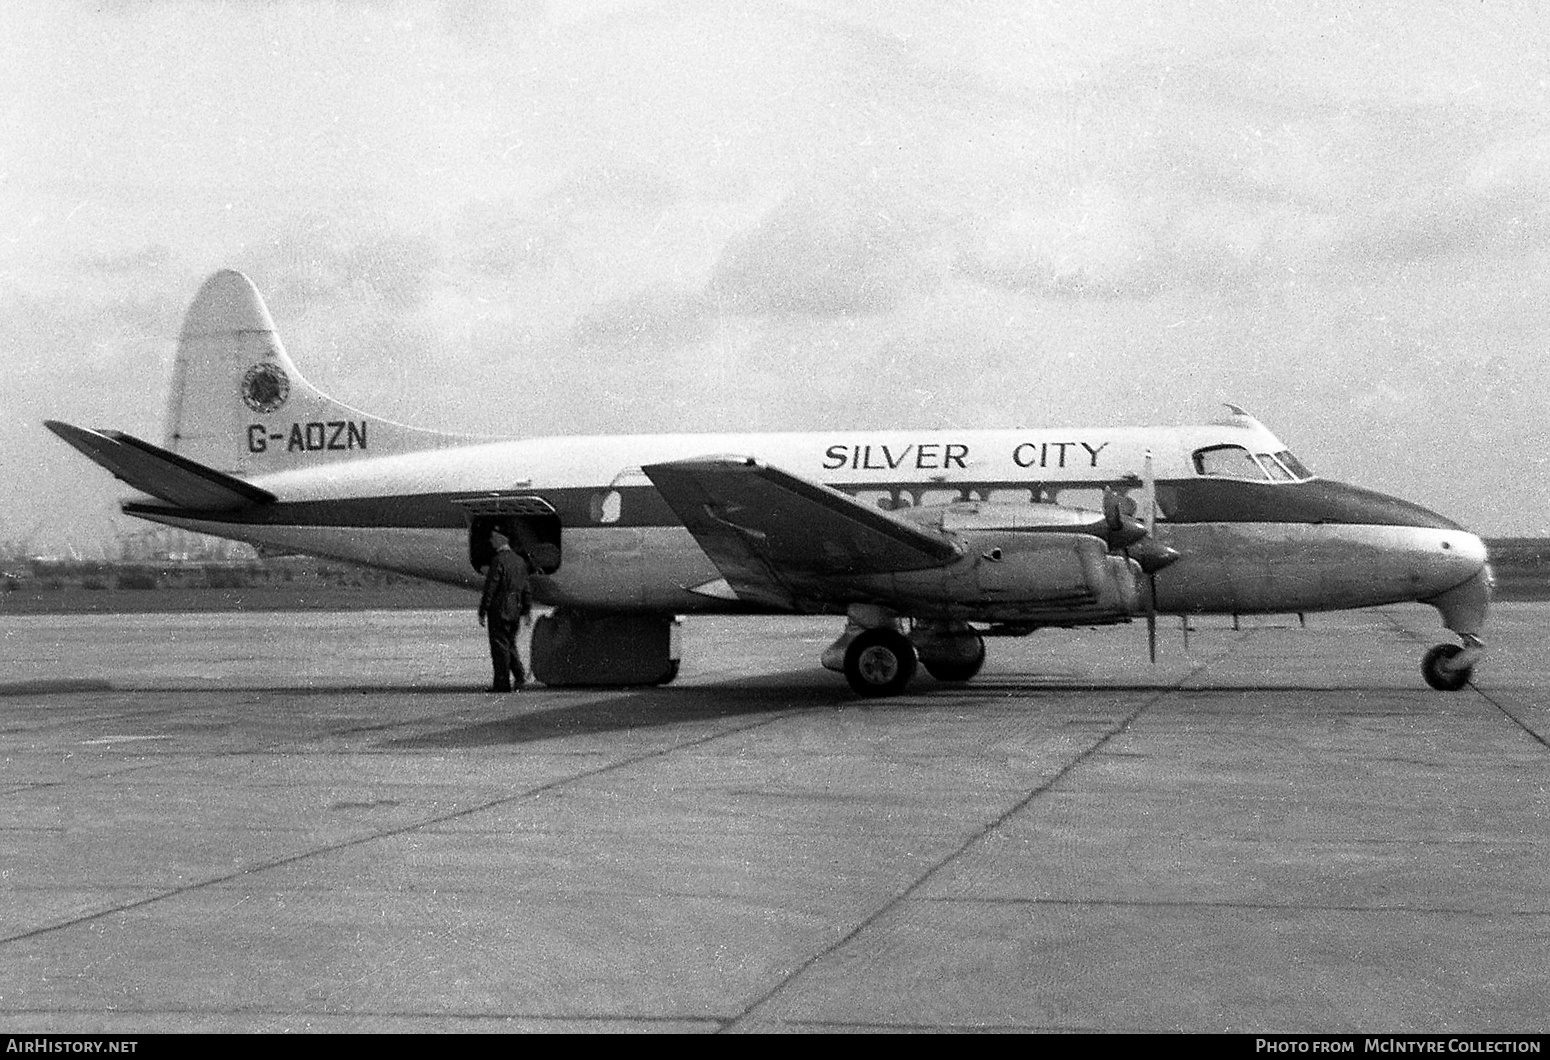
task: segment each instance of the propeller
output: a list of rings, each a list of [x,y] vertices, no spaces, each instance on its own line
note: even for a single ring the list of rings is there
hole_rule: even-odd
[[[1143,462],[1143,501],[1145,508],[1145,528],[1148,540],[1152,540],[1156,516],[1156,491],[1152,450],[1146,449]],[[1157,613],[1155,569],[1149,570],[1143,565],[1148,578],[1148,595],[1147,624],[1149,657],[1151,664],[1155,665],[1157,661]]]
[[[1125,501],[1114,490],[1106,489],[1103,504],[1107,536],[1111,547],[1123,550],[1126,556],[1137,564],[1148,580],[1147,620],[1149,655],[1152,662],[1156,663],[1156,572],[1181,558],[1177,551],[1157,541],[1154,535],[1157,513],[1156,483],[1152,451],[1148,449],[1145,453],[1143,467],[1140,521],[1124,510]]]
[[[1154,665],[1157,659],[1156,640],[1157,607],[1156,572],[1168,566],[1180,558],[1180,553],[1158,541],[1154,534],[1158,508],[1153,453],[1148,449],[1144,456],[1142,481],[1143,537],[1127,550],[1129,557],[1137,562],[1148,579],[1147,621],[1149,658]]]

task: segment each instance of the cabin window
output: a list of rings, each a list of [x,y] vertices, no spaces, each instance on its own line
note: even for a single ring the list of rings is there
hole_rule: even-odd
[[[1055,502],[1064,507],[1102,513],[1104,509],[1104,491],[1102,487],[1083,486],[1060,489],[1055,496]]]
[[[589,507],[591,516],[594,522],[605,524],[617,523],[620,519],[622,514],[622,495],[619,490],[615,489],[594,494],[591,498]]]
[[[916,506],[939,506],[951,504],[967,499],[964,490],[936,488],[921,491],[916,502]]]
[[[885,490],[862,490],[852,494],[853,498],[864,505],[886,511],[892,510],[899,506],[896,495],[893,491]]]
[[[1268,479],[1268,473],[1244,447],[1233,445],[1221,445],[1196,450],[1193,455],[1193,462],[1197,473],[1203,476],[1262,481]]]

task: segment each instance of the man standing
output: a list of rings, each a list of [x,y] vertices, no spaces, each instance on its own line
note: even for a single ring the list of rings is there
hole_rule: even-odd
[[[487,629],[494,673],[493,692],[509,692],[525,683],[525,673],[516,644],[516,638],[527,604],[528,565],[525,559],[513,551],[508,538],[498,530],[491,530],[490,541],[494,551],[488,568],[478,613],[479,620]]]

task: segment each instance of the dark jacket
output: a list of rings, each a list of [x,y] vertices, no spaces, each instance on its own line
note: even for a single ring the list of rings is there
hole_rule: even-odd
[[[488,568],[479,610],[479,617],[494,616],[506,622],[515,622],[529,610],[528,595],[529,572],[526,560],[507,546],[496,552]]]

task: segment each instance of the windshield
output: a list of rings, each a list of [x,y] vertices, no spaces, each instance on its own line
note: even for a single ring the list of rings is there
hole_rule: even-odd
[[[1255,481],[1301,481],[1312,477],[1311,472],[1288,451],[1253,454],[1244,447],[1235,445],[1219,445],[1196,450],[1192,456],[1196,472],[1201,476],[1239,479]]]
[[[1198,449],[1193,455],[1194,466],[1198,474],[1204,476],[1266,481],[1269,476],[1263,466],[1244,447],[1233,445],[1223,445]]]
[[[1287,449],[1276,453],[1275,457],[1282,465],[1286,467],[1295,479],[1302,480],[1312,478],[1314,474]]]

